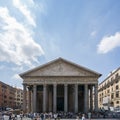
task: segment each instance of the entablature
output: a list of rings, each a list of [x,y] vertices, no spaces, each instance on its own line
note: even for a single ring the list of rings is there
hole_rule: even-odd
[[[23,82],[23,84],[31,84],[29,85],[38,84],[97,84],[98,82],[96,78],[88,78],[80,77],[82,78],[76,77],[39,77],[41,78],[37,77],[39,78],[33,77],[35,78],[25,78]]]

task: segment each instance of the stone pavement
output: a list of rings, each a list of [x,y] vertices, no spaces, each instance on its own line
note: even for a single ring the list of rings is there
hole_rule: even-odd
[[[108,118],[101,118],[99,119],[91,119],[92,120],[120,120],[120,118],[116,119]],[[33,120],[30,118],[23,118],[22,120]],[[4,120],[9,120],[9,117],[6,116],[5,118],[4,116]],[[75,119],[59,119],[60,120],[77,120]],[[21,120],[20,118],[17,118],[17,120]],[[89,120],[89,119],[85,119],[85,120]],[[82,118],[78,119],[81,120],[81,119]],[[53,120],[55,119],[50,119]],[[48,120],[47,118],[46,120]],[[58,119],[57,119],[57,120],[58,120]]]
[[[108,118],[100,119],[102,118],[98,119],[91,119],[92,120],[120,120],[120,119],[113,119],[111,118],[112,119]],[[77,120],[75,119],[59,119],[60,120]],[[23,120],[32,120],[28,118],[27,118],[23,118]],[[55,119],[51,119],[49,120],[53,120]],[[89,119],[85,119],[85,120],[89,120]],[[82,118],[78,119],[81,120],[81,119]],[[48,120],[47,118],[46,120]],[[20,120],[20,119],[19,118],[19,120]],[[58,120],[58,119],[57,119],[57,120]]]
[[[105,118],[103,119],[99,118],[101,119],[91,119],[92,120],[120,120],[120,119],[115,119]],[[60,120],[77,120],[75,119],[59,119]],[[24,118],[22,120],[32,120],[29,118]],[[22,119],[18,118],[17,120],[21,120]],[[3,119],[6,120],[10,120],[8,119]],[[89,119],[85,119],[85,120],[89,120]],[[81,120],[81,119],[82,118],[78,119]],[[53,120],[55,119],[50,119]],[[46,120],[48,120],[47,118]],[[57,120],[58,120],[58,119],[57,119]]]

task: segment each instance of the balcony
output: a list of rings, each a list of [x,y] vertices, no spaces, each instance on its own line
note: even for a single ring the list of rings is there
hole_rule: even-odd
[[[119,82],[120,78],[120,76],[117,74],[115,77],[115,82]]]

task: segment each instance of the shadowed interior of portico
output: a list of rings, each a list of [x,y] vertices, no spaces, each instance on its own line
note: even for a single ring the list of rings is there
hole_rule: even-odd
[[[64,96],[65,98],[64,93],[64,85],[57,85],[57,111],[64,111]],[[46,109],[47,107],[46,112],[54,111],[53,110],[53,85],[49,85],[48,84],[47,89],[46,95],[48,99],[46,101]],[[74,85],[68,85],[68,101],[67,99],[68,107],[68,111],[70,112],[74,112],[74,101],[75,103],[74,94],[75,94],[74,91]],[[38,85],[37,88],[37,112],[42,112],[43,110],[43,85]],[[78,85],[78,111],[83,111],[84,109],[84,85]]]
[[[64,111],[64,86],[62,85],[58,85],[57,90],[57,111]]]

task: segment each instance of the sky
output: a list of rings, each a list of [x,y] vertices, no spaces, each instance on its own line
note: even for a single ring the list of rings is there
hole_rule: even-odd
[[[105,79],[109,74],[112,71],[120,67],[120,0],[0,0],[0,81],[12,86],[22,88],[22,84],[23,80],[19,76],[19,74],[58,58],[61,57],[65,59],[80,65],[88,68],[102,74],[99,80],[99,83]]]

